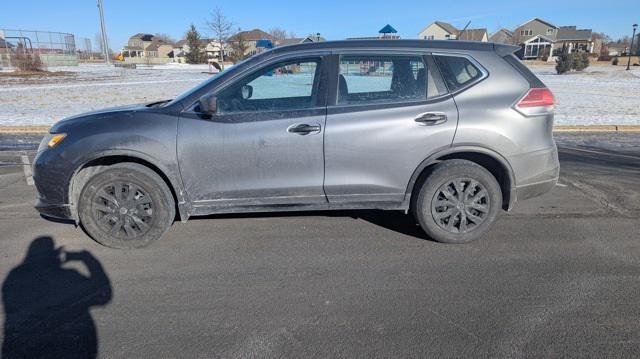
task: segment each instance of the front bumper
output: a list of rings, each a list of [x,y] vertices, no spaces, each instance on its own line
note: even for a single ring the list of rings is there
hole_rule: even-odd
[[[45,217],[62,220],[73,220],[72,212],[70,205],[66,204],[49,204],[40,198],[36,201],[35,208],[39,213]]]

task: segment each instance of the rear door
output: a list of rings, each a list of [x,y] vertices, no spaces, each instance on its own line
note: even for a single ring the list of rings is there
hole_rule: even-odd
[[[409,54],[382,52],[370,53],[342,53],[332,59],[337,65],[333,74],[335,91],[330,96],[325,135],[325,177],[324,188],[329,202],[337,205],[346,204],[363,204],[386,207],[402,203],[411,176],[420,163],[432,153],[451,145],[458,121],[458,113],[453,99],[441,78],[432,57],[425,54]]]

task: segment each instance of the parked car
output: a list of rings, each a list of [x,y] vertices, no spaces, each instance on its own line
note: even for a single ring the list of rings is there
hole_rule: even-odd
[[[501,210],[510,210],[517,201],[541,195],[555,186],[559,172],[557,151],[552,135],[554,96],[512,53],[519,48],[500,44],[454,41],[398,40],[359,40],[304,44],[281,47],[256,55],[207,81],[174,100],[105,110],[72,117],[55,124],[40,145],[34,166],[34,178],[39,194],[36,207],[44,216],[72,220],[102,245],[119,248],[142,247],[160,238],[176,219],[221,213],[350,209],[400,210],[412,213],[431,239],[449,243],[463,243],[479,238],[492,226]]]

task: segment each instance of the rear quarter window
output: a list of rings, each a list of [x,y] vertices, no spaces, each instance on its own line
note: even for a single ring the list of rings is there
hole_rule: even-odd
[[[443,78],[448,87],[451,92],[461,89],[473,83],[482,77],[483,75],[482,71],[469,60],[465,57],[457,56],[435,55],[434,57],[441,72]]]

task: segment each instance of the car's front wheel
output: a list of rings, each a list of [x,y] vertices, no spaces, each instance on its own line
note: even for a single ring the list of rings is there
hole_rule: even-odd
[[[103,167],[98,171],[87,181],[80,194],[78,201],[78,214],[82,227],[89,236],[101,244],[109,247],[121,249],[141,248],[160,238],[170,227],[175,217],[175,207],[173,197],[167,185],[159,175],[145,166],[135,163],[120,163]]]
[[[493,175],[483,167],[471,161],[454,159],[442,162],[436,166],[420,186],[418,197],[414,206],[414,213],[423,230],[434,240],[447,243],[466,243],[477,239],[490,229],[497,217],[502,205],[502,194],[499,184]]]

